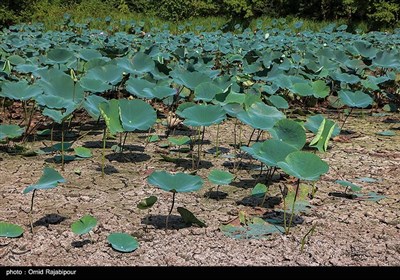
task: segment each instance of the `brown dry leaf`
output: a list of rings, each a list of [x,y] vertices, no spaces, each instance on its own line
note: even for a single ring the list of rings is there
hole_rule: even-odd
[[[344,135],[340,135],[333,138],[334,143],[335,142],[344,143],[350,143],[351,141],[351,137],[349,136]]]

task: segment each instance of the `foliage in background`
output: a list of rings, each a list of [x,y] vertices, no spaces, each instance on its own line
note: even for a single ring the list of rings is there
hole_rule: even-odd
[[[400,3],[396,0],[298,0],[193,0],[71,0],[2,0],[0,4],[0,25],[8,26],[15,23],[35,21],[44,22],[48,27],[60,21],[65,13],[70,13],[74,22],[83,22],[90,17],[99,17],[104,18],[108,16],[114,19],[121,20],[133,19],[149,21],[153,26],[161,26],[166,22],[177,22],[202,17],[212,17],[204,21],[209,23],[214,23],[214,28],[221,27],[220,20],[237,23],[244,22],[251,25],[251,20],[261,18],[265,19],[287,17],[291,18],[295,17],[315,21],[345,21],[350,27],[366,21],[368,30],[399,28]]]

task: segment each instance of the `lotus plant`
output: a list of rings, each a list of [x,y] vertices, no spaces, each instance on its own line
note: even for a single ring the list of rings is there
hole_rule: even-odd
[[[36,191],[41,189],[45,190],[46,189],[52,189],[57,187],[59,183],[65,183],[66,181],[57,171],[51,168],[47,167],[43,170],[43,174],[37,183],[29,186],[23,191],[24,195],[32,191],[31,205],[30,210],[30,220],[31,230],[33,234],[33,228],[32,217],[34,198]]]
[[[203,184],[203,180],[199,176],[195,175],[191,175],[183,173],[172,174],[165,171],[154,171],[147,179],[148,183],[168,192],[172,192],[172,204],[166,219],[166,229],[168,229],[168,221],[171,214],[174,206],[176,193],[197,191],[201,188]]]

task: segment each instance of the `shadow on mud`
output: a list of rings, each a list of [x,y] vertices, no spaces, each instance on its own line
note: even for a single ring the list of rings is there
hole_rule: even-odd
[[[151,215],[147,216],[141,220],[141,223],[146,225],[150,225],[157,229],[166,229],[166,221],[167,215]],[[181,217],[182,216],[175,215],[171,215],[169,218],[168,225],[168,229],[181,229],[186,228],[191,226],[187,224],[186,224]]]
[[[91,243],[91,241],[87,239],[86,240],[76,241],[71,242],[71,246],[75,248],[80,248],[86,245]]]
[[[50,225],[54,225],[59,224],[68,218],[57,214],[52,213],[54,214],[48,214],[34,222],[33,225],[35,227],[39,226],[43,226],[47,227]]]
[[[137,163],[138,162],[142,162],[150,160],[151,158],[149,155],[141,153],[129,153],[131,152],[125,153],[115,153],[106,155],[105,158],[109,160],[110,161],[115,161],[121,163],[126,163],[133,162]]]
[[[204,196],[206,198],[217,200],[225,199],[228,195],[228,193],[220,191],[218,191],[210,190],[205,193]]]
[[[261,205],[263,198],[263,196],[248,196],[235,202],[239,205],[241,205],[253,207],[262,207],[272,209],[277,205],[278,205],[282,202],[282,198],[278,196],[268,196],[265,200],[263,205]]]

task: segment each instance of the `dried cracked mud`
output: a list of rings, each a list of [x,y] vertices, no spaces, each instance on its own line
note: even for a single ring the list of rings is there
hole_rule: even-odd
[[[172,195],[147,184],[146,179],[153,170],[190,171],[191,158],[175,163],[162,161],[160,155],[168,150],[160,148],[156,142],[144,146],[145,133],[135,133],[128,136],[126,149],[121,156],[107,149],[105,178],[101,178],[101,130],[95,130],[73,144],[92,148],[93,158],[69,162],[62,172],[60,165],[51,162],[49,154],[27,157],[0,152],[0,220],[21,225],[25,231],[21,238],[13,239],[0,238],[0,265],[11,266],[51,265],[60,266],[319,266],[400,266],[400,116],[394,115],[380,117],[362,116],[350,117],[345,126],[352,134],[342,136],[331,142],[329,152],[319,155],[330,164],[330,171],[317,182],[318,190],[310,202],[313,207],[310,213],[300,215],[304,222],[292,228],[289,235],[274,234],[265,239],[233,239],[221,233],[220,226],[237,218],[238,211],[268,213],[274,209],[257,207],[243,202],[256,183],[259,171],[240,169],[232,185],[219,188],[228,195],[218,201],[204,195],[213,187],[206,181],[199,193],[177,193],[175,208],[170,219],[170,229],[165,230],[165,218],[171,204]],[[233,153],[233,121],[229,120],[220,127],[220,145],[222,153],[218,158],[207,152],[215,147],[216,127],[207,128],[203,148],[203,160],[198,173],[204,180],[213,167],[232,171],[232,159],[223,156],[227,153]],[[34,234],[30,233],[29,214],[31,195],[22,194],[23,189],[40,178],[44,165],[57,169],[68,181],[55,189],[37,192],[33,212]],[[327,195],[343,188],[334,182],[338,179],[348,180],[362,186],[363,192],[373,191],[386,197],[378,202],[355,200]],[[120,253],[112,249],[105,238],[112,232],[125,232],[137,237],[140,247],[132,253]],[[89,236],[80,237],[71,233],[70,224],[86,214],[91,214],[100,221],[91,234],[92,241],[88,240]],[[177,205],[186,207],[207,224],[206,228],[185,225],[176,210]],[[159,200],[149,212],[140,210],[135,206],[142,198],[155,194]],[[37,139],[26,144],[33,150],[50,144],[49,139]],[[269,193],[278,193],[280,184],[291,184],[287,179],[273,182]],[[388,129],[396,131],[397,136],[391,137],[378,136],[376,132]],[[301,252],[301,243],[304,236],[315,225],[315,231],[305,239],[304,248]],[[376,178],[376,182],[359,182],[354,179],[363,177]],[[243,125],[243,139],[247,139],[252,131]],[[160,126],[155,131],[160,135],[164,135],[164,128]],[[115,144],[118,140],[108,140],[107,147]],[[251,161],[245,157],[242,161],[243,167]],[[186,134],[190,132],[177,130],[176,133]],[[89,123],[86,129],[94,129]]]

